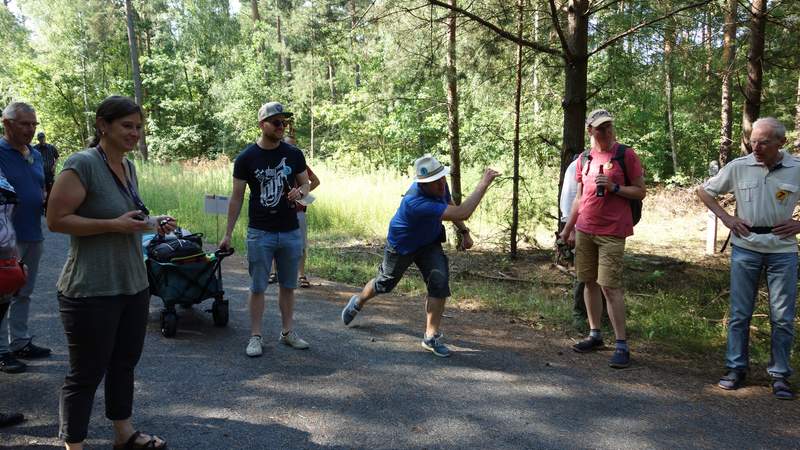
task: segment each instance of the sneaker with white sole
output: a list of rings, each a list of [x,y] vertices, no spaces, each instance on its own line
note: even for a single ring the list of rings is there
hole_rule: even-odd
[[[295,349],[308,349],[309,345],[306,341],[301,338],[292,330],[285,334],[281,333],[279,340],[282,343]]]
[[[247,356],[252,357],[257,357],[262,355],[263,351],[262,337],[258,335],[254,335],[250,337],[248,344],[246,348],[246,352]]]
[[[349,325],[358,313],[360,310],[357,306],[358,295],[353,295],[350,299],[347,304],[342,311],[341,316],[343,322],[345,326]]]
[[[432,352],[439,357],[447,357],[451,356],[451,352],[448,347],[441,342],[443,335],[442,333],[438,333],[433,336],[429,338],[425,335],[421,343],[422,347]]]

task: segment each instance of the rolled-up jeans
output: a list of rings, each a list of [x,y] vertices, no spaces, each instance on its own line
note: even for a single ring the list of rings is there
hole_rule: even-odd
[[[726,357],[726,366],[730,369],[744,371],[749,365],[749,340],[750,324],[755,305],[761,271],[765,267],[769,292],[771,332],[771,355],[767,371],[772,376],[786,377],[791,376],[790,357],[794,336],[798,271],[798,256],[797,252],[785,253],[761,253],[733,246],[731,260],[730,283],[730,320],[728,326],[728,335]]]
[[[11,298],[7,319],[0,318],[0,355],[13,351],[19,350],[26,346],[31,340],[28,324],[31,296],[35,287],[40,259],[42,255],[43,241],[18,241],[17,246],[20,259],[27,269],[27,277],[25,285]]]

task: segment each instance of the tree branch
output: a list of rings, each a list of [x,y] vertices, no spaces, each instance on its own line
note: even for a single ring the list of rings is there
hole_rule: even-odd
[[[572,59],[572,53],[569,47],[564,34],[562,28],[558,19],[558,13],[555,4],[554,0],[549,0],[550,14],[553,24],[562,46],[564,57],[568,61]]]
[[[439,0],[428,0],[429,4],[445,8],[465,16],[474,21],[488,28],[500,36],[510,41],[535,50],[540,52],[558,56],[563,56],[562,52],[558,50],[541,44],[517,37],[515,34],[505,30],[494,24],[462,8],[452,6]]]
[[[588,54],[589,57],[612,45],[619,40],[629,35],[634,33],[640,29],[671,17],[683,11],[703,6],[708,4],[713,0],[704,0],[699,2],[682,7],[675,10],[660,17],[639,24],[611,38],[600,45]]]
[[[612,0],[607,3],[603,4],[599,4],[595,7],[590,7],[588,12],[586,14],[591,15],[603,10],[609,8],[614,5],[620,3],[621,0]]]

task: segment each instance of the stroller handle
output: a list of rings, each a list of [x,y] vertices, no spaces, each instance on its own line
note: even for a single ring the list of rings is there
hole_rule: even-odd
[[[217,249],[214,253],[218,258],[222,258],[230,256],[234,254],[235,250],[232,247],[228,249]]]

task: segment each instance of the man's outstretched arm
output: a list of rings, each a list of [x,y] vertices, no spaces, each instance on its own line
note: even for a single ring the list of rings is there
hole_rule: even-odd
[[[471,194],[459,205],[448,205],[441,218],[444,221],[462,222],[470,217],[477,207],[491,184],[499,175],[499,173],[489,168],[487,168],[482,178]]]

